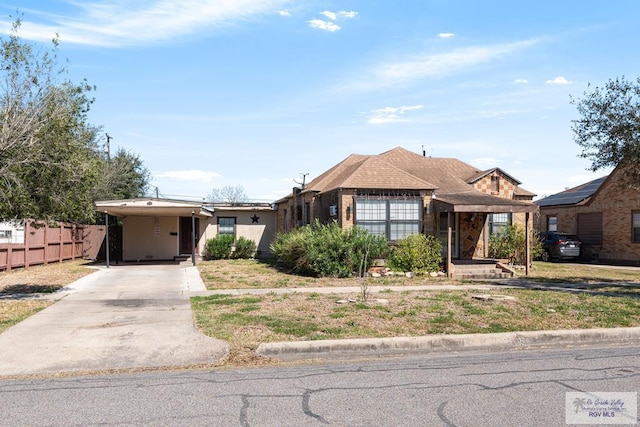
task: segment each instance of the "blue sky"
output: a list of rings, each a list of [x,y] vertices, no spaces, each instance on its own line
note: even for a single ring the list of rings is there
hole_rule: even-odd
[[[214,188],[241,185],[252,200],[273,201],[289,193],[305,173],[307,182],[351,154],[378,154],[398,146],[436,157],[455,157],[482,169],[499,167],[522,182],[523,187],[543,197],[609,173],[588,171],[589,161],[578,157],[579,147],[573,141],[570,121],[579,117],[569,96],[581,97],[591,84],[595,86],[622,75],[635,80],[639,71],[640,1],[622,0],[616,2],[548,1],[355,0],[351,1],[207,0],[21,0],[16,3],[0,0],[0,26],[7,30],[17,9],[23,15],[22,38],[47,43],[57,33],[60,39],[60,57],[68,59],[69,77],[78,82],[84,78],[98,87],[89,120],[112,136],[112,151],[119,146],[140,154],[162,196],[201,200]]]

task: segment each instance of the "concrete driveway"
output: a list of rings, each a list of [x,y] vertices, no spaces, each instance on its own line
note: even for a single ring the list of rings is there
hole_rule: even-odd
[[[181,265],[123,265],[104,268],[71,284],[55,297],[63,298],[46,309],[0,334],[0,376],[28,375],[78,371],[180,366],[215,363],[228,353],[228,344],[201,334],[194,328],[189,300],[189,292],[205,290],[196,267]]]

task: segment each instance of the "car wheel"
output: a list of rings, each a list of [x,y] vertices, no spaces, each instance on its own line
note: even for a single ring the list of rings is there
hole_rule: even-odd
[[[551,261],[552,258],[550,252],[546,250],[544,250],[541,255],[541,260],[545,262],[547,262]]]

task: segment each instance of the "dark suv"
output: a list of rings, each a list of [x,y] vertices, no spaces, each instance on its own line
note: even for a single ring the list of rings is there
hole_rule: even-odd
[[[544,261],[550,261],[556,259],[577,259],[580,255],[580,247],[582,243],[577,237],[576,235],[559,232],[544,232],[540,234],[540,239],[544,250],[540,257]]]

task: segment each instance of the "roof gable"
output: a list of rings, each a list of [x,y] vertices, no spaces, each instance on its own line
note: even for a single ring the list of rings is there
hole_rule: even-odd
[[[473,184],[485,177],[493,173],[497,173],[503,176],[517,185],[521,185],[521,182],[511,176],[501,169],[496,167],[485,171],[483,171],[468,178],[466,182],[470,184]]]

